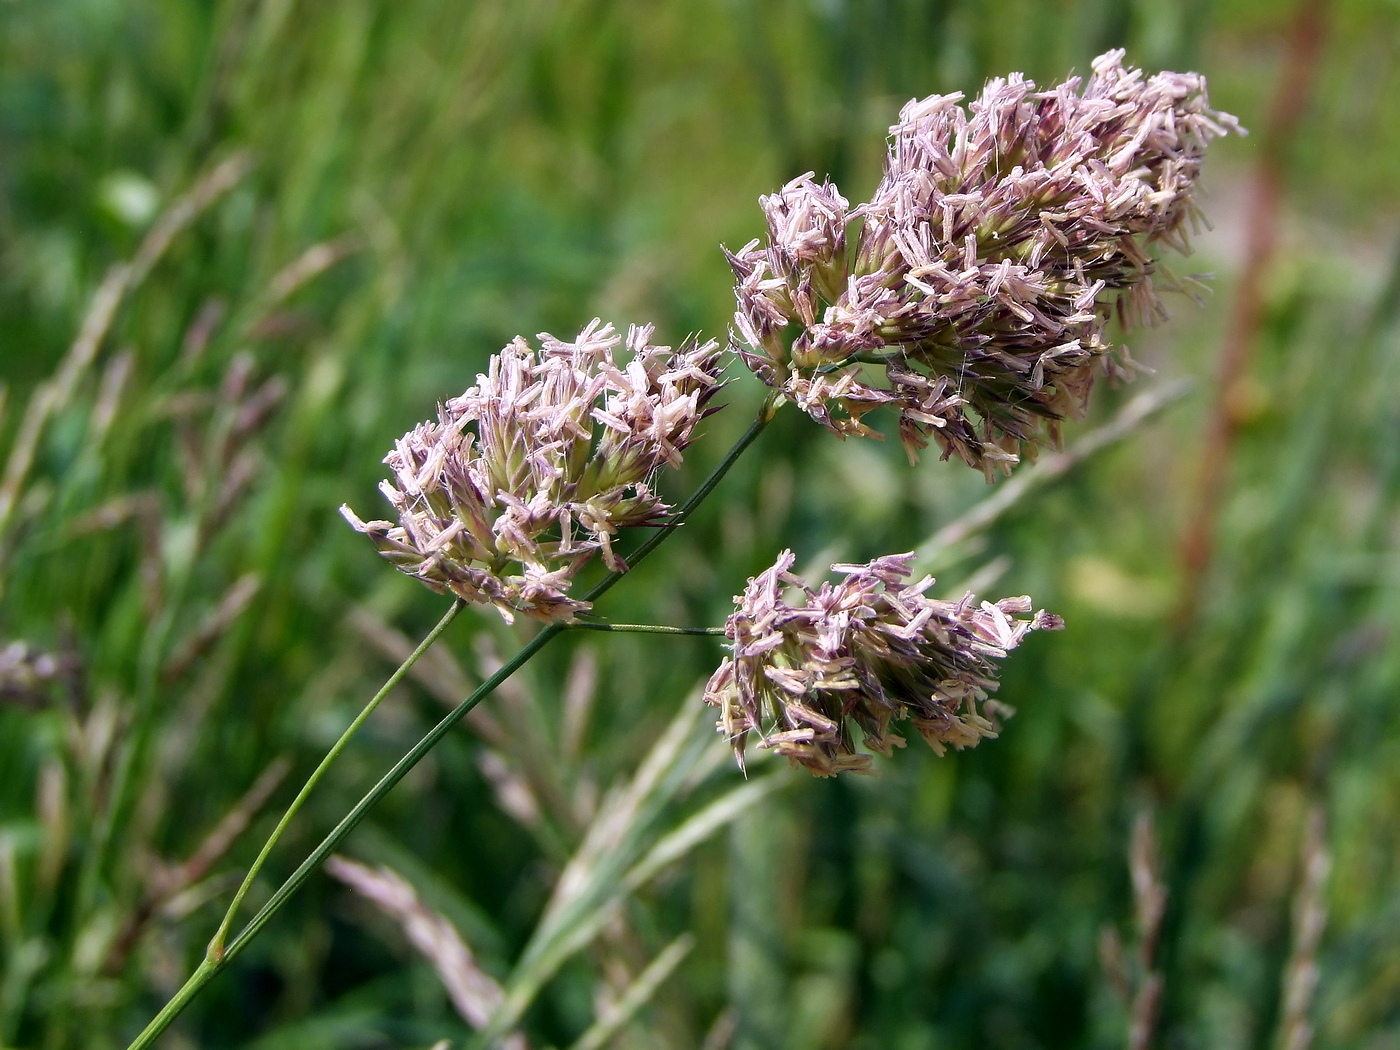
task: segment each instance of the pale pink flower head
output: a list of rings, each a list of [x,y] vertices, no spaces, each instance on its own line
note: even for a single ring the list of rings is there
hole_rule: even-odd
[[[987,696],[997,688],[996,663],[1032,629],[1059,629],[1061,620],[1042,611],[1022,619],[1032,608],[1028,596],[981,603],[971,593],[954,602],[926,597],[932,578],[909,582],[913,554],[887,556],[864,564],[832,566],[845,579],[814,589],[791,571],[795,556],[785,550],[771,568],[750,580],[726,626],[731,652],[707,683],[705,702],[720,708],[719,730],[729,737],[741,766],[748,735],[819,776],[869,771],[871,756],[856,749],[885,754],[905,742],[890,725],[907,718],[935,751],[972,746],[997,733],[996,708]]]
[[[569,619],[589,606],[568,594],[575,573],[597,552],[614,571],[627,568],[612,546],[619,528],[658,523],[670,508],[652,489],[661,468],[678,465],[722,383],[718,345],[689,341],[677,349],[651,345],[652,326],[630,328],[625,363],[613,354],[622,341],[611,326],[595,320],[571,343],[543,334],[538,352],[521,337],[492,357],[488,372],[469,390],[440,407],[437,420],[421,424],[403,437],[385,459],[395,477],[380,484],[399,520],[363,522],[346,506],[341,513],[403,572],[470,602],[490,603],[509,621],[517,611],[547,622]]]
[[[1161,317],[1151,278],[1161,273],[1153,245],[1188,252],[1187,228],[1198,218],[1194,195],[1204,153],[1212,139],[1239,128],[1234,118],[1209,108],[1204,78],[1196,74],[1143,74],[1114,50],[1096,59],[1087,82],[1074,77],[1044,92],[1020,75],[991,81],[966,110],[957,94],[909,102],[892,130],[885,174],[870,202],[840,214],[861,225],[849,252],[834,251],[817,262],[782,266],[801,237],[845,245],[828,227],[838,213],[815,202],[838,198],[834,187],[788,186],[781,196],[807,199],[808,224],[775,224],[769,197],[769,245],[753,242],[730,258],[738,280],[736,328],[751,368],[837,434],[868,433],[859,416],[883,403],[899,413],[901,438],[912,459],[932,438],[950,455],[992,474],[1042,443],[1057,443],[1059,421],[1082,413],[1096,376],[1121,373],[1128,362],[1104,333],[1115,315],[1125,327]]]

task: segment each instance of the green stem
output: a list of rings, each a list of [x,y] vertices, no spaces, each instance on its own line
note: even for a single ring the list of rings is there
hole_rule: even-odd
[[[678,528],[708,496],[772,419],[780,403],[776,396],[769,396],[762,405],[757,417],[720,462],[685,503],[677,510],[673,516],[630,555],[630,566],[635,567]],[[614,570],[598,584],[584,595],[584,600],[591,602],[611,588],[625,573]]]
[[[662,625],[625,624],[589,621],[574,621],[567,625],[569,629],[608,632],[654,634],[708,636],[725,636],[724,628],[706,627],[678,627]]]
[[[373,807],[469,712],[558,635],[569,629],[567,624],[557,623],[547,626],[437,724],[379,780],[278,889],[217,959],[208,955],[182,987],[127,1049],[146,1050],[210,981],[237,956],[335,850]],[[779,402],[771,396],[764,404],[759,415],[700,486],[677,512],[630,556],[634,568],[682,524],[719,483],[772,418]],[[592,602],[611,589],[625,574],[614,570],[584,595],[584,600]]]
[[[311,774],[282,817],[246,874],[206,952],[209,961],[218,964],[224,956],[226,939],[238,909],[275,846],[292,820],[323,775],[338,757],[352,738],[386,696],[400,681],[429,647],[433,644],[466,604],[458,598],[419,645],[401,664],[349,725]]]
[[[226,963],[239,953],[300,887],[331,854],[377,802],[381,799],[468,713],[538,652],[565,628],[563,624],[552,624],[543,630],[438,723],[393,766],[336,826],[276,892],[229,945],[222,962]]]
[[[129,1050],[134,1050],[151,1046],[159,1036],[175,1019],[222,966],[222,963],[215,963],[205,957],[191,976],[176,994],[172,997],[131,1045]]]

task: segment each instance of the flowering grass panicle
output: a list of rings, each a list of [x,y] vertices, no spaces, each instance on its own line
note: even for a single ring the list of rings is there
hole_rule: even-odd
[[[477,385],[440,407],[437,420],[423,423],[404,436],[385,460],[396,476],[380,486],[398,514],[398,522],[361,520],[346,506],[341,513],[402,571],[467,601],[493,604],[509,622],[517,611],[544,621],[568,620],[588,606],[567,595],[574,573],[598,551],[611,570],[627,568],[611,545],[618,528],[657,523],[669,509],[651,488],[661,467],[678,465],[720,385],[721,358],[716,343],[689,341],[677,349],[651,345],[652,326],[630,328],[625,344],[631,358],[622,364],[613,353],[621,340],[612,327],[595,320],[571,343],[542,334],[539,352],[520,337],[492,358],[487,375],[478,376]]]
[[[945,452],[987,472],[1004,469],[1038,444],[1057,442],[1059,421],[1081,414],[1096,375],[1122,371],[1104,331],[1115,313],[1124,326],[1156,320],[1162,312],[1152,288],[1154,243],[1188,252],[1187,227],[1198,215],[1192,196],[1206,147],[1216,137],[1240,129],[1233,117],[1210,109],[1203,76],[1165,72],[1150,77],[1123,64],[1120,50],[1096,58],[1087,82],[1074,77],[1046,92],[1021,76],[992,80],[966,110],[958,93],[909,102],[892,128],[885,175],[870,202],[851,210],[833,186],[804,176],[762,202],[768,219],[768,244],[754,241],[729,257],[736,276],[736,327],[749,368],[839,434],[871,434],[861,415],[886,403],[899,413],[901,439],[912,460],[934,438]],[[861,222],[852,249],[847,252],[847,225]]]
[[[869,436],[875,433],[860,421],[863,414],[894,399],[891,394],[862,381],[856,369],[848,368],[829,375],[824,367],[831,359],[811,335],[819,329],[826,308],[841,297],[848,280],[846,228],[852,219],[848,204],[829,181],[818,186],[809,172],[788,183],[775,195],[759,197],[768,224],[768,245],[761,249],[756,239],[736,253],[725,252],[736,277],[738,355],[765,384],[778,389],[825,426],[843,435]],[[790,326],[802,325],[802,333],[791,339]]]
[[[861,565],[834,565],[846,578],[814,589],[792,572],[793,552],[785,550],[771,568],[750,580],[725,628],[732,650],[708,682],[704,700],[720,709],[719,729],[729,737],[741,766],[748,734],[758,733],[762,744],[820,776],[869,771],[871,756],[856,751],[855,725],[868,750],[884,754],[905,741],[890,729],[892,722],[907,718],[936,752],[972,746],[997,733],[986,696],[997,688],[995,664],[1032,629],[1059,629],[1059,618],[1039,611],[1030,619],[1017,618],[1032,609],[1028,596],[979,603],[971,593],[956,602],[926,598],[932,577],[909,583],[913,554],[887,556]],[[800,591],[801,603],[792,605],[783,595],[790,587]]]

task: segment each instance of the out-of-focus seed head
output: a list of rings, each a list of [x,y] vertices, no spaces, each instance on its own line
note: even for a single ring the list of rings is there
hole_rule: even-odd
[[[1188,227],[1199,218],[1193,195],[1207,144],[1239,126],[1233,117],[1210,109],[1203,76],[1171,73],[1149,76],[1123,65],[1123,51],[1096,58],[1088,81],[1073,78],[1045,92],[1021,76],[991,81],[967,110],[956,94],[909,102],[892,131],[884,177],[870,202],[850,210],[831,184],[816,185],[808,174],[762,202],[769,219],[768,243],[753,242],[729,257],[736,275],[736,328],[745,362],[763,379],[840,435],[871,433],[859,418],[884,403],[900,413],[900,436],[912,460],[930,441],[990,475],[1042,443],[1057,443],[1059,421],[1081,414],[1096,376],[1123,373],[1130,363],[1104,336],[1112,316],[1127,325],[1153,322],[1163,314],[1150,280],[1159,270],[1150,250],[1155,243],[1186,253]],[[851,252],[836,223],[861,223]]]
[[[25,641],[13,641],[0,645],[0,707],[7,704],[28,708],[41,708],[52,702],[55,687],[70,679],[76,667],[75,658],[70,654],[46,652]]]
[[[890,725],[907,718],[935,751],[973,746],[998,732],[989,695],[997,687],[995,662],[1017,646],[1028,630],[1061,628],[1061,620],[1042,611],[1022,619],[1032,608],[1028,596],[979,603],[971,593],[956,602],[926,598],[932,577],[909,583],[913,554],[888,556],[860,565],[834,565],[844,580],[815,589],[791,572],[795,556],[785,550],[770,569],[749,581],[725,627],[732,650],[708,682],[704,700],[720,710],[719,729],[730,739],[741,766],[748,735],[757,733],[761,743],[819,776],[869,771],[871,756],[856,749],[860,741],[868,751],[884,754],[905,742]]]
[[[611,545],[618,528],[655,523],[670,509],[651,488],[660,468],[677,465],[720,386],[721,357],[716,344],[690,341],[676,349],[651,345],[652,326],[631,327],[625,344],[631,358],[621,364],[613,353],[622,340],[610,326],[595,320],[571,343],[542,334],[539,352],[520,337],[494,357],[474,387],[440,407],[437,421],[424,422],[404,436],[385,460],[395,476],[380,487],[398,514],[398,521],[362,521],[347,507],[341,511],[398,569],[467,601],[493,604],[509,622],[518,611],[544,621],[568,620],[588,606],[567,594],[575,573],[598,551],[611,570],[627,568]]]

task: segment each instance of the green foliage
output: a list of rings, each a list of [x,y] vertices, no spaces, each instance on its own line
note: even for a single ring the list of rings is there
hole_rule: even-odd
[[[720,242],[738,246],[761,229],[756,196],[811,168],[861,200],[877,180],[883,131],[908,96],[963,89],[1017,68],[1048,82],[1118,44],[1141,66],[1202,69],[1218,105],[1263,128],[1286,12],[1251,0],[893,0],[521,3],[17,0],[0,6],[0,450],[11,464],[33,434],[33,463],[0,479],[0,638],[62,655],[67,672],[32,705],[0,702],[0,1047],[124,1047],[190,971],[280,807],[402,656],[444,611],[444,602],[390,571],[334,509],[374,507],[382,453],[517,333],[572,333],[591,317],[656,322],[665,341],[725,330],[732,301]],[[1323,808],[1333,862],[1315,1016],[1320,1046],[1381,1047],[1400,1037],[1400,870],[1400,645],[1395,523],[1400,501],[1400,322],[1383,217],[1400,205],[1399,10],[1378,0],[1337,3],[1319,85],[1288,170],[1286,249],[1268,275],[1259,353],[1246,388],[1215,565],[1185,626],[1173,619],[1177,540],[1189,511],[1223,321],[1236,278],[1253,139],[1224,141],[1210,162],[1200,269],[1218,269],[1215,299],[1136,341],[1137,356],[1198,389],[1129,437],[1031,490],[955,545],[925,550],[947,594],[974,578],[1064,614],[1068,631],[1029,639],[1008,663],[1001,695],[1020,709],[998,741],[941,759],[912,744],[867,780],[820,782],[764,765],[744,787],[696,709],[678,709],[720,657],[713,638],[568,635],[444,741],[349,839],[347,854],[400,872],[520,1007],[531,1045],[933,1048],[1120,1045],[1128,1022],[1098,951],[1105,928],[1135,942],[1126,854],[1135,814],[1155,811],[1168,901],[1161,951],[1163,1046],[1267,1046],[1275,1039],[1306,812]],[[998,491],[956,464],[906,465],[896,443],[842,442],[784,411],[680,534],[607,597],[599,611],[616,621],[714,626],[746,579],[790,545],[804,567],[912,549]],[[165,1045],[379,1048],[471,1039],[430,965],[338,883],[318,877],[181,1019]],[[257,906],[380,774],[525,636],[470,610],[385,704],[307,804],[249,899]],[[669,495],[683,497],[752,418],[759,385],[739,375]],[[91,363],[71,349],[110,268],[139,259]],[[203,178],[228,174],[155,258],[158,232]],[[1129,391],[1103,391],[1094,419],[1067,428],[1070,447],[1127,402]],[[614,1038],[599,999],[636,1011]],[[664,777],[644,777],[662,747],[674,748]]]

